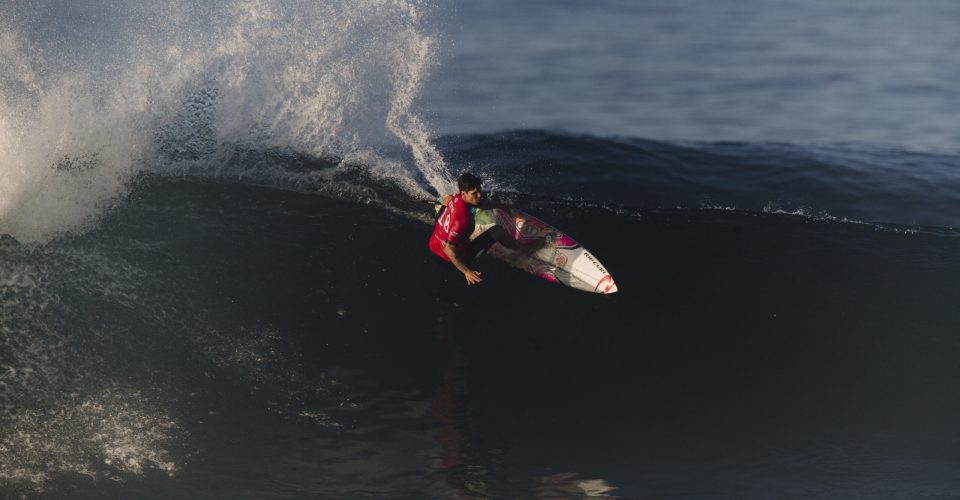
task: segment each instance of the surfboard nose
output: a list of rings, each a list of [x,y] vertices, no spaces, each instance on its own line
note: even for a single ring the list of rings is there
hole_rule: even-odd
[[[616,293],[618,290],[617,286],[611,275],[607,274],[599,281],[595,289],[595,293],[605,294],[609,294]]]

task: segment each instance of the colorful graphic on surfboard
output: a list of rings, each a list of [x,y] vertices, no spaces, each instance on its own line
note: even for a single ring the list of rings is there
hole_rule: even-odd
[[[557,229],[534,217],[519,210],[479,209],[475,216],[476,228],[470,239],[475,238],[495,224],[502,226],[516,238],[525,241],[542,237],[546,239],[546,245],[532,255],[524,255],[506,248],[498,244],[493,245],[487,253],[515,267],[552,282],[566,285],[576,289],[594,293],[609,294],[617,292],[617,287],[612,277],[598,259],[571,238]]]

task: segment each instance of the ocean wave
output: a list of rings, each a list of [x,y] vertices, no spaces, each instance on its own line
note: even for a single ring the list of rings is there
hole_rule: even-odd
[[[839,219],[898,224],[955,227],[960,221],[955,214],[943,209],[960,203],[960,173],[954,168],[960,157],[950,153],[925,153],[903,149],[853,144],[812,144],[724,142],[666,142],[624,137],[599,137],[538,130],[522,130],[492,134],[443,137],[437,141],[443,153],[458,170],[477,170],[498,188],[537,196],[558,197],[643,209],[661,208],[734,207],[742,210],[763,211],[773,207],[784,212],[827,213]]]

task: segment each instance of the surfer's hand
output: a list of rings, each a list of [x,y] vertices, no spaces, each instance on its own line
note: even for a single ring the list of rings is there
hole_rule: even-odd
[[[468,270],[463,273],[467,281],[468,286],[471,285],[480,283],[482,281],[480,272],[470,269],[466,269]]]

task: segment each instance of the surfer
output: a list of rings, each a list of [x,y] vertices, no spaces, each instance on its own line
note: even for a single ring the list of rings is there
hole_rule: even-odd
[[[475,228],[474,212],[477,208],[490,209],[496,208],[509,209],[507,205],[495,203],[482,198],[481,180],[467,171],[458,178],[459,195],[444,195],[441,200],[442,205],[429,244],[430,250],[444,260],[448,261],[465,276],[468,286],[482,281],[480,272],[470,268],[471,263],[495,243],[499,243],[507,248],[525,253],[532,253],[544,246],[545,240],[541,238],[525,243],[518,241],[501,226],[495,225],[470,242],[469,238]]]

